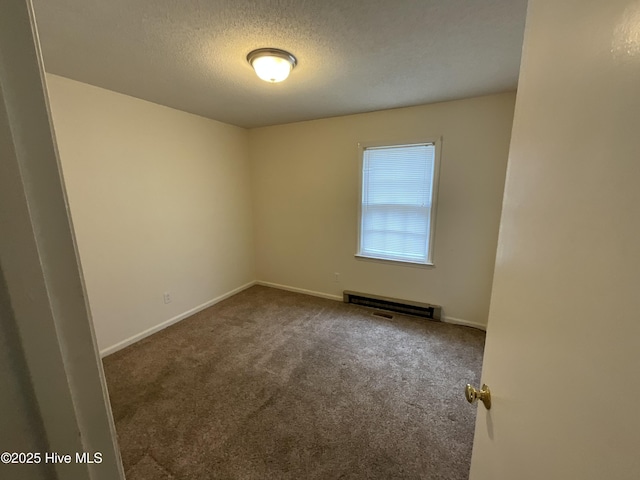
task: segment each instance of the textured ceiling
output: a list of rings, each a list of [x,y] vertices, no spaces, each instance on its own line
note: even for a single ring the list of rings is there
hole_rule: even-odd
[[[46,71],[239,126],[253,127],[428,103],[513,90],[517,82],[527,0],[34,0]],[[292,52],[300,62],[286,82],[271,85],[258,79],[245,59],[248,52],[259,47],[278,47]]]

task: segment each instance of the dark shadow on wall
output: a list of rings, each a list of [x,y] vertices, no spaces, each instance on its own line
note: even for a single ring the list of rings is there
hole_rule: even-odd
[[[26,480],[50,479],[56,478],[52,464],[44,464],[44,455],[48,448],[45,434],[26,363],[21,346],[20,336],[15,322],[4,274],[0,268],[0,452],[40,452],[43,460],[38,464],[0,463],[0,478],[18,478]]]

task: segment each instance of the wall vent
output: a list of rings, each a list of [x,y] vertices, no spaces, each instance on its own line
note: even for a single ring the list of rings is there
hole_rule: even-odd
[[[369,307],[410,315],[441,321],[441,306],[424,303],[416,302],[373,295],[349,291],[344,291],[343,296],[344,302]]]

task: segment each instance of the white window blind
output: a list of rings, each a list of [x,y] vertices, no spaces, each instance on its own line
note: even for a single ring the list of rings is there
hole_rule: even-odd
[[[435,144],[413,144],[396,146],[370,147],[363,149],[362,193],[360,237],[360,248],[359,255],[376,258],[421,263],[429,263],[435,162]]]

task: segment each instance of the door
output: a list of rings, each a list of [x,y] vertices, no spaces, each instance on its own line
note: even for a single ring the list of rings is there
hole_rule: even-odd
[[[640,479],[640,200],[640,0],[530,0],[505,193],[482,379],[492,390],[492,408],[488,411],[479,402],[470,479],[474,480],[575,479]]]

